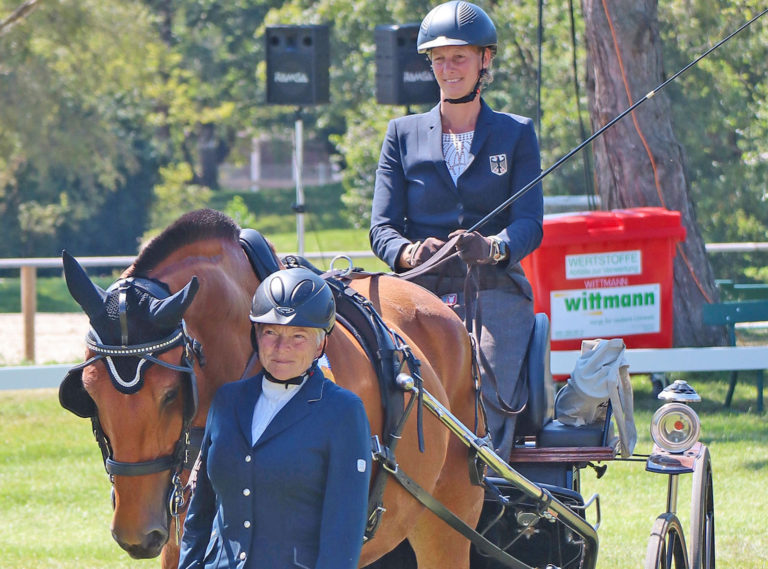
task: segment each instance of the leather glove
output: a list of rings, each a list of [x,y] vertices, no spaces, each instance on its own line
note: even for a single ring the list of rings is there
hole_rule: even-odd
[[[478,264],[491,264],[495,262],[491,257],[492,247],[492,243],[490,239],[482,235],[476,231],[469,233],[462,229],[452,232],[449,236],[449,239],[459,235],[459,239],[455,245],[461,259],[469,265]]]
[[[405,263],[412,268],[421,265],[434,255],[446,242],[433,237],[429,237],[422,242],[415,243],[405,249]]]

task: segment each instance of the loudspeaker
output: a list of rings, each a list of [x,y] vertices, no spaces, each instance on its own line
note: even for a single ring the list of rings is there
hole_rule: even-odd
[[[329,67],[330,63],[329,40],[329,27],[325,25],[303,25],[301,26],[274,26],[266,28],[267,82],[267,103],[286,105],[310,105],[329,102]]]
[[[376,95],[378,103],[383,104],[405,105],[425,103],[437,103],[439,99],[439,89],[426,55],[417,53],[418,23],[398,25],[381,25],[375,27],[376,59]]]

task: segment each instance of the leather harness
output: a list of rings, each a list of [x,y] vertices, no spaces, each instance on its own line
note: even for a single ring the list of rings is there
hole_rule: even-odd
[[[414,406],[417,410],[419,447],[423,452],[422,413],[420,363],[403,340],[388,328],[370,301],[349,286],[349,280],[375,275],[357,269],[340,276],[338,272],[323,273],[301,256],[287,256],[282,260],[287,267],[302,266],[322,275],[333,291],[336,302],[337,319],[356,339],[372,363],[378,377],[384,414],[383,443],[375,436],[372,441],[372,458],[381,465],[374,478],[369,495],[369,508],[365,539],[372,538],[379,526],[385,510],[382,499],[386,482],[391,476],[420,502],[455,530],[475,544],[481,551],[508,567],[525,567],[468,525],[425,490],[401,469],[396,460],[395,449],[405,424]],[[273,251],[259,233],[248,229],[246,241],[241,233],[241,242],[261,281],[265,276],[258,273],[266,267],[279,271],[279,263]],[[396,378],[402,372],[404,363],[418,387],[406,405],[404,401],[404,391],[398,386]],[[474,484],[481,484],[482,476],[474,455],[470,453],[469,462],[470,478]],[[268,252],[270,261],[265,263],[263,258],[254,263],[254,256]]]

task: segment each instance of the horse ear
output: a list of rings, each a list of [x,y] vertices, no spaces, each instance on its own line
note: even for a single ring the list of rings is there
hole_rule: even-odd
[[[193,276],[187,285],[182,289],[168,298],[162,299],[153,299],[150,303],[150,315],[152,322],[161,327],[170,327],[175,325],[180,322],[185,311],[194,298],[198,290],[199,286],[197,277]]]
[[[62,250],[62,257],[65,279],[70,293],[89,318],[93,318],[103,311],[105,302],[107,295],[105,291],[90,280],[82,266],[76,260],[76,259],[65,250]]]

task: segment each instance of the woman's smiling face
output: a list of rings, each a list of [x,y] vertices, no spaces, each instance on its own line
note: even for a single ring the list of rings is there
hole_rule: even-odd
[[[460,45],[458,46],[443,46],[432,49],[430,56],[433,71],[441,91],[441,98],[460,98],[471,92],[478,80],[483,64],[488,52],[475,46]]]
[[[257,340],[259,351],[259,358],[263,366],[276,380],[287,380],[302,374],[310,367],[313,361],[321,355],[324,332],[316,328],[263,324],[258,327],[257,334]]]

